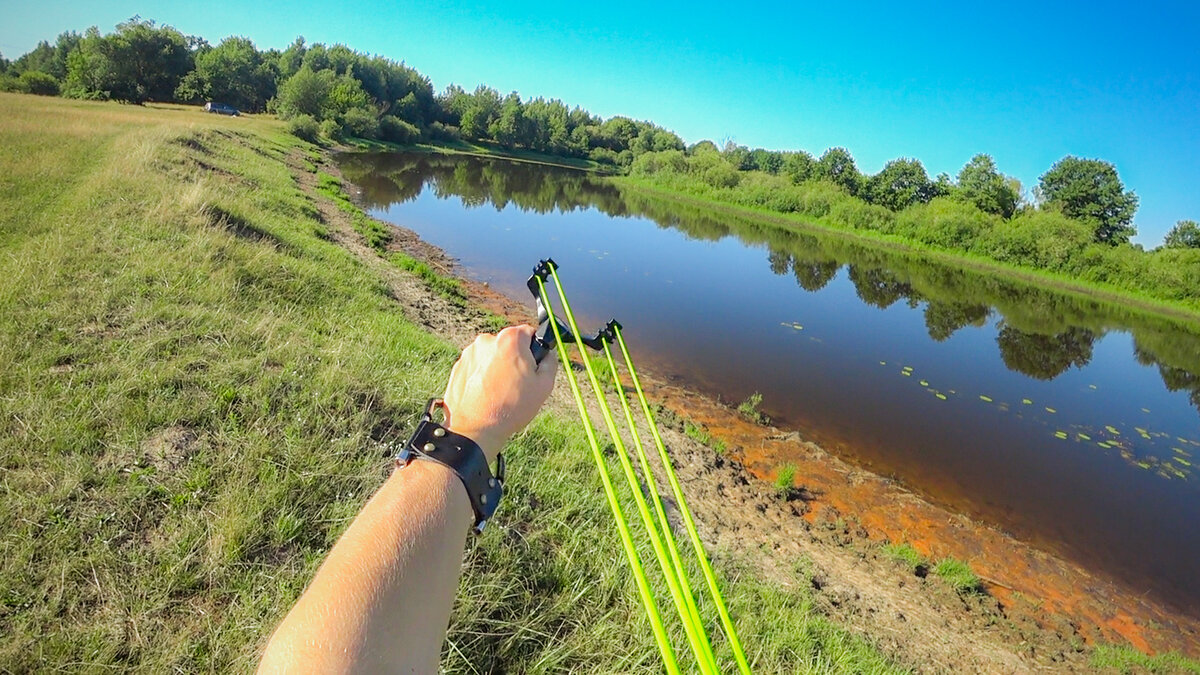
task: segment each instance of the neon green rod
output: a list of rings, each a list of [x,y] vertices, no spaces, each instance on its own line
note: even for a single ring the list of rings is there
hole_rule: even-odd
[[[751,671],[726,606],[721,595],[716,578],[700,540],[693,517],[686,503],[677,477],[674,471],[655,421],[650,409],[620,329],[614,326],[614,333],[628,369],[643,411],[648,421],[661,460],[690,538],[732,649],[742,675],[750,675]]]
[[[561,365],[567,369],[567,376],[580,413],[595,462],[598,468],[608,503],[616,521],[620,537],[645,609],[650,620],[653,632],[667,671],[671,675],[680,675],[680,671],[642,565],[630,534],[629,528],[618,501],[593,429],[577,382],[570,370],[568,355],[552,312],[544,283],[539,276],[538,284],[542,299],[549,315],[549,321],[554,333]]]
[[[585,352],[582,344],[577,342],[576,346],[595,394],[608,431],[617,450],[617,455],[631,492],[671,595],[684,627],[687,638],[702,672],[712,675],[716,675],[715,665],[704,658],[704,650],[698,633],[702,633],[702,627],[693,624],[679,584],[657,528],[648,508],[635,472],[629,458],[629,454],[621,438],[597,377]],[[551,267],[551,274],[571,330],[577,336],[582,334],[574,317],[555,269]]]
[[[662,503],[643,443],[637,430],[633,415],[620,380],[616,364],[606,339],[602,345],[617,394],[620,401],[627,424],[633,439],[643,477],[651,495],[660,527],[664,533],[668,552],[687,607],[688,614],[698,634],[703,652],[697,656],[708,662],[714,672],[716,671],[715,657],[696,604],[687,574],[683,567],[677,544],[674,537]]]

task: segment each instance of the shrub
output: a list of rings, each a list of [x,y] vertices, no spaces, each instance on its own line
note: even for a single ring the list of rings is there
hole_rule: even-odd
[[[290,133],[304,140],[315,143],[318,142],[321,130],[320,126],[311,115],[301,114],[289,120],[287,127]]]
[[[720,162],[707,169],[704,173],[704,181],[711,186],[721,188],[733,188],[737,186],[741,179],[741,174],[726,162]]]
[[[686,171],[688,166],[687,159],[681,151],[675,150],[645,153],[636,158],[631,167],[631,174],[638,175],[647,175],[659,173],[682,173]]]
[[[855,228],[887,232],[892,230],[896,215],[885,207],[868,204],[857,198],[844,198],[832,204],[828,217],[836,224]]]
[[[377,139],[380,135],[380,123],[374,114],[366,108],[357,107],[347,110],[342,117],[342,123],[345,133],[353,137],[365,139]]]
[[[971,250],[1001,261],[1054,270],[1063,269],[1072,255],[1076,254],[1094,240],[1093,228],[1085,223],[1068,218],[1058,211],[1043,210],[1023,213],[1015,217],[1006,224],[993,228],[991,236],[979,239]]]
[[[341,124],[336,121],[331,119],[327,119],[320,123],[320,129],[321,135],[326,137],[335,142],[341,142],[344,138],[344,132]]]
[[[54,96],[58,96],[60,89],[59,82],[53,76],[43,72],[30,70],[23,73],[18,77],[23,92],[37,95]]]
[[[383,140],[403,145],[415,143],[421,136],[421,131],[414,125],[395,116],[389,115],[379,120],[379,131]]]
[[[430,138],[434,140],[452,142],[461,140],[461,133],[458,127],[434,121],[429,127],[428,131]]]
[[[972,204],[940,196],[928,203],[912,206],[899,213],[895,220],[894,232],[914,238],[921,242],[949,249],[969,250],[976,240],[988,236],[998,221],[984,213]]]
[[[607,148],[598,147],[593,149],[589,153],[589,158],[593,161],[604,164],[615,165],[617,162],[617,153]]]

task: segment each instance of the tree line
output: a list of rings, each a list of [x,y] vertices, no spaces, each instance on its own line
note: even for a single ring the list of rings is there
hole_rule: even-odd
[[[246,37],[228,37],[215,46],[200,37],[186,35],[173,27],[134,17],[105,36],[95,26],[82,33],[64,32],[53,43],[44,41],[12,63],[0,57],[0,90],[134,103],[157,102],[199,103],[207,100],[227,103],[247,112],[272,112],[287,120],[293,133],[314,141],[323,136],[337,141],[349,136],[407,144],[423,140],[444,142],[462,139],[495,143],[506,148],[523,148],[566,157],[584,158],[616,167],[628,167],[639,153],[685,148],[679,136],[650,122],[618,116],[605,119],[556,99],[522,98],[515,92],[505,95],[482,84],[471,92],[453,84],[436,94],[428,77],[401,62],[357,52],[343,45],[308,44],[301,36],[285,49],[260,50]]]
[[[401,62],[357,52],[343,45],[308,44],[301,36],[285,49],[260,50],[246,37],[228,37],[215,46],[202,39],[136,16],[104,35],[94,26],[83,33],[65,32],[11,62],[0,56],[0,91],[141,103],[219,101],[249,112],[272,112],[289,121],[290,131],[309,140],[380,139],[396,143],[478,141],[592,161],[646,175],[662,172],[689,173],[713,188],[735,189],[749,172],[786,177],[794,186],[818,180],[866,203],[896,213],[943,197],[974,205],[979,211],[1008,220],[1031,209],[1051,209],[1091,227],[1096,243],[1124,244],[1136,233],[1132,224],[1138,197],[1123,186],[1112,163],[1097,159],[1063,158],[1042,176],[1030,202],[1024,198],[1019,180],[1000,173],[990,155],[977,155],[953,178],[943,173],[932,179],[918,159],[895,158],[874,175],[863,174],[846,148],[829,148],[818,158],[804,151],[779,152],[728,143],[721,149],[709,140],[686,147],[678,135],[653,123],[620,116],[605,119],[556,99],[522,98],[515,92],[505,95],[483,84],[470,91],[453,84],[436,93],[429,78]],[[1163,240],[1166,248],[1200,248],[1200,226],[1194,220],[1179,221]]]

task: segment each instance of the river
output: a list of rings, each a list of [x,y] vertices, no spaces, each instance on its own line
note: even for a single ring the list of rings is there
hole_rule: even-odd
[[[647,196],[579,171],[496,159],[420,154],[346,154],[339,161],[373,216],[406,227],[459,260],[467,274],[512,297],[529,299],[524,282],[539,258],[554,257],[584,331],[614,317],[623,324],[636,360],[651,363],[656,374],[735,405],[757,392],[776,425],[797,430],[851,462],[897,480],[931,499],[1105,573],[1186,613],[1200,616],[1200,465],[1200,326],[932,261],[917,254],[886,250],[816,229],[779,227],[766,221]]]

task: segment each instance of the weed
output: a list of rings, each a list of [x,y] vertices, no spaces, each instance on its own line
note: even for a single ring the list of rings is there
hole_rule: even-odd
[[[1188,658],[1177,652],[1170,652],[1149,656],[1129,646],[1099,645],[1093,653],[1090,666],[1099,669],[1110,669],[1125,673],[1187,673],[1200,674],[1200,661]]]
[[[755,392],[737,406],[737,410],[742,416],[749,420],[758,424],[769,424],[770,418],[759,410],[762,399],[761,393]]]
[[[923,577],[928,569],[928,562],[911,544],[904,542],[894,544],[887,544],[882,547],[882,551],[885,557],[895,560],[903,564],[916,574]]]
[[[933,571],[960,594],[978,593],[983,591],[982,580],[978,577],[967,563],[948,556],[941,560],[934,566]]]

